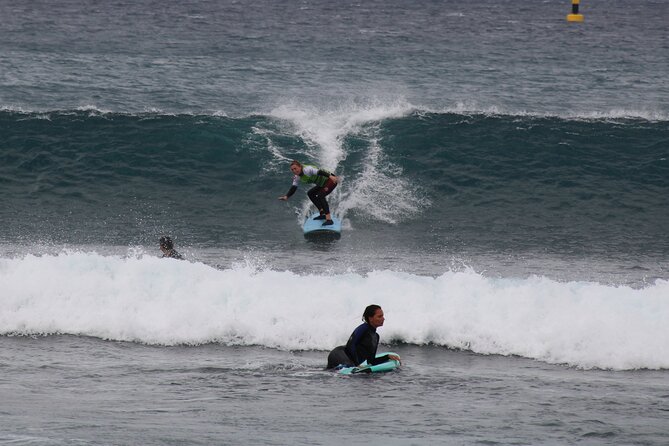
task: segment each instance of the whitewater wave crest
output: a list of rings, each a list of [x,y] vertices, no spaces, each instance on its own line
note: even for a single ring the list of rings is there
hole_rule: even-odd
[[[294,350],[327,350],[344,342],[358,322],[365,306],[373,302],[384,307],[387,323],[379,331],[384,342],[404,342],[419,345],[433,344],[485,354],[515,355],[584,368],[623,369],[669,369],[668,319],[669,315],[669,281],[659,280],[643,289],[586,282],[560,282],[541,277],[522,279],[489,278],[473,271],[446,271],[436,278],[389,271],[376,271],[366,274],[303,275],[242,264],[228,269],[217,269],[204,264],[155,258],[136,253],[125,256],[106,256],[89,252],[65,252],[58,255],[30,256],[0,260],[0,335],[70,334],[161,345],[220,343],[231,345],[255,345]],[[315,287],[325,292],[317,294],[307,291]]]

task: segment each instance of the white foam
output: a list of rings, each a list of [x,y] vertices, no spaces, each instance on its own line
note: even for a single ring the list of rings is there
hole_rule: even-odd
[[[414,108],[403,100],[398,100],[387,103],[373,101],[362,104],[351,101],[323,108],[292,102],[281,105],[270,112],[271,116],[288,121],[293,124],[297,135],[312,145],[315,152],[313,156],[318,163],[320,167],[335,170],[339,164],[346,156],[346,152],[342,145],[344,136],[357,133],[364,124],[402,116],[410,112]]]
[[[90,104],[82,105],[76,108],[77,111],[88,112],[89,116],[106,115],[114,113],[109,109]]]
[[[375,138],[370,138],[370,148],[363,162],[363,171],[356,179],[349,184],[338,208],[341,215],[345,216],[350,210],[354,210],[360,214],[378,220],[393,224],[416,214],[431,203],[428,199],[418,191],[419,185],[411,183],[403,176],[401,167],[393,164],[387,160],[379,143]]]
[[[337,188],[330,199],[331,204],[341,218],[345,218],[348,211],[354,210],[378,220],[393,223],[401,220],[408,215],[413,215],[425,204],[416,193],[417,188],[399,175],[400,171],[390,179],[386,173],[400,168],[388,163],[375,135],[371,134],[369,124],[379,123],[385,119],[402,117],[414,110],[413,106],[401,99],[387,101],[371,100],[363,103],[348,101],[336,105],[323,108],[290,102],[274,109],[270,115],[291,123],[296,134],[311,145],[310,156],[322,167],[336,171],[338,164],[348,156],[344,143],[344,138],[349,135],[361,135],[369,141],[369,147],[363,163],[364,169],[355,181],[349,183],[345,176],[341,176],[342,185]],[[286,159],[283,153],[272,145],[271,150],[275,159]],[[308,212],[309,202],[305,201],[298,216],[298,221]]]
[[[28,334],[61,333],[164,345],[218,342],[237,345],[260,345],[284,349],[328,349],[345,342],[367,304],[382,304],[387,318],[385,326],[379,330],[383,341],[400,340],[420,345],[430,343],[488,354],[519,355],[548,362],[610,369],[669,368],[669,282],[660,280],[642,290],[583,282],[562,283],[540,277],[525,279],[490,279],[474,272],[447,272],[435,278],[382,270],[365,275],[353,273],[335,275],[301,276],[288,271],[261,270],[247,265],[221,271],[203,264],[149,257],[103,256],[95,253],[73,252],[52,256],[28,256],[12,259],[0,259],[0,334]]]

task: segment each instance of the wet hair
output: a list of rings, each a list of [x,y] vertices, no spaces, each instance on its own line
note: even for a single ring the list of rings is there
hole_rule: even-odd
[[[301,163],[300,162],[296,160],[292,160],[291,164],[290,164],[291,166],[296,165],[300,167],[303,167]]]
[[[362,317],[365,322],[369,323],[369,318],[371,318],[375,314],[377,310],[382,308],[380,306],[375,304],[371,304],[365,308],[364,312]]]
[[[172,239],[168,236],[163,236],[159,239],[160,247],[170,250],[173,249],[173,243]]]

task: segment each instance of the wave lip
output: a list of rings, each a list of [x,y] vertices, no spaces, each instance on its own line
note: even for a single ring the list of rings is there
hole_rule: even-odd
[[[426,104],[412,103],[401,98],[388,100],[371,100],[364,104],[349,102],[345,102],[335,106],[320,106],[313,104],[288,101],[268,109],[263,108],[241,113],[220,109],[168,111],[157,107],[145,107],[135,110],[114,109],[98,105],[90,104],[73,107],[31,107],[8,104],[0,105],[0,113],[13,113],[28,116],[37,116],[85,114],[92,116],[113,115],[143,117],[165,117],[190,116],[244,119],[263,116],[284,120],[293,124],[298,134],[315,143],[326,146],[337,145],[337,141],[368,123],[403,117],[413,113],[417,115],[432,114],[442,114],[496,116],[504,116],[514,118],[555,118],[565,120],[591,120],[596,121],[619,120],[640,120],[652,122],[669,122],[669,114],[664,110],[648,108],[621,107],[604,109],[577,109],[558,111],[530,110],[499,105],[486,105],[473,101],[457,101],[452,104],[438,107]]]
[[[446,272],[437,278],[387,271],[376,271],[368,274],[300,275],[287,271],[260,270],[246,265],[220,270],[201,264],[132,255],[123,257],[73,251],[55,256],[32,256],[0,260],[0,286],[5,297],[0,301],[0,335],[70,334],[160,345],[219,343],[230,345],[260,345],[275,348],[301,350],[327,350],[343,342],[357,323],[363,308],[370,303],[382,304],[388,320],[380,332],[383,342],[397,341],[420,345],[433,344],[485,354],[515,355],[575,367],[619,370],[640,369],[669,369],[669,349],[666,322],[669,312],[669,282],[660,280],[642,290],[587,282],[558,282],[542,277],[523,279],[491,279],[472,271]],[[329,292],[318,296],[298,292],[302,283],[317,283]]]

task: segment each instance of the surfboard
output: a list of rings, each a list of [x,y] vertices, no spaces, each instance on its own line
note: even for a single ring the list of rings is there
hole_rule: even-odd
[[[314,218],[319,216],[319,213],[313,213],[306,219],[303,225],[304,237],[322,237],[339,238],[341,234],[341,220],[332,214],[333,225],[323,226],[324,220],[314,220]]]
[[[389,360],[380,364],[368,366],[366,363],[366,361],[358,367],[345,367],[338,370],[338,373],[345,375],[349,375],[373,373],[388,372],[397,369],[401,365],[399,360]],[[391,352],[385,352],[383,353],[377,353],[376,358],[381,357],[390,354],[400,356],[395,353]]]

